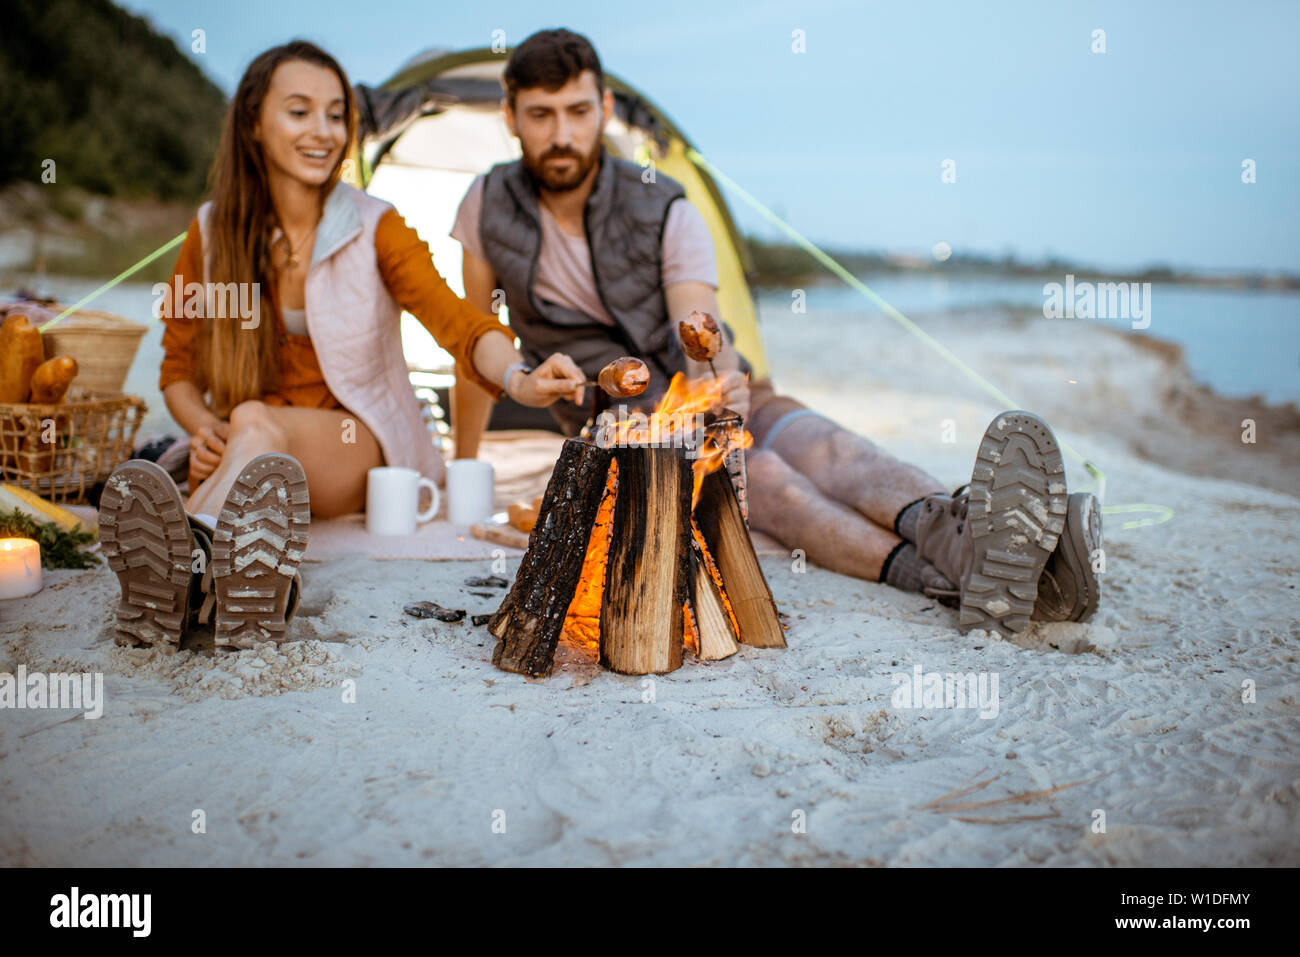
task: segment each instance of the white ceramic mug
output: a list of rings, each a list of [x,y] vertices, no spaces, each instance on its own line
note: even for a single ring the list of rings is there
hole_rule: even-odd
[[[441,495],[437,486],[414,469],[399,467],[376,467],[368,471],[367,490],[366,527],[370,533],[378,535],[410,535],[415,533],[418,524],[430,521],[437,513],[441,504]],[[420,487],[427,487],[431,494],[431,506],[421,513],[418,509]]]
[[[446,484],[448,499],[448,518],[451,523],[457,525],[470,525],[489,519],[493,512],[494,490],[494,472],[491,463],[476,459],[455,459],[446,464]]]

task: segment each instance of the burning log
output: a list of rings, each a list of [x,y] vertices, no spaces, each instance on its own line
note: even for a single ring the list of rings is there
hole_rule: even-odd
[[[606,565],[606,576],[600,616],[600,664],[625,674],[666,673],[681,667],[683,654],[683,607],[689,592],[691,520],[692,470],[683,448],[621,448],[614,451],[619,476]]]
[[[543,497],[542,506],[525,555],[511,591],[488,625],[491,632],[499,641],[492,660],[502,669],[537,676],[550,675],[555,649],[581,573],[594,521],[606,484],[606,475],[613,457],[611,452],[581,441],[566,440]]]
[[[738,414],[728,409],[724,409],[715,420],[705,427],[705,433],[717,446],[727,450],[723,457],[723,465],[735,491],[742,514],[747,522],[747,479],[745,465],[745,451],[752,439],[744,429],[743,420]]]
[[[704,476],[694,518],[717,565],[738,624],[738,637],[741,642],[758,647],[787,647],[774,599],[764,577],[733,487],[723,471],[714,471]]]

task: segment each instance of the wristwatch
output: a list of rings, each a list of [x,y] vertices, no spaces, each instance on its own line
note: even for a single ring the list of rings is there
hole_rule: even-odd
[[[508,396],[513,397],[510,392],[509,385],[516,371],[522,371],[526,374],[532,373],[533,369],[524,362],[516,362],[508,367],[503,377],[503,392]]]

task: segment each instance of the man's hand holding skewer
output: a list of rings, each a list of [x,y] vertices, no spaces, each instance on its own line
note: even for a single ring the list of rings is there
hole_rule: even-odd
[[[706,312],[695,310],[679,322],[678,331],[683,348],[688,358],[694,362],[707,363],[715,379],[719,380],[722,389],[721,406],[730,409],[744,418],[748,418],[749,406],[748,376],[736,368],[723,368],[720,372],[715,363],[721,353],[732,362],[736,362],[734,349],[726,349],[726,340],[723,331],[712,315]]]
[[[722,387],[721,407],[734,411],[743,419],[748,419],[750,400],[750,392],[748,382],[748,375],[736,369],[720,372],[718,377]]]

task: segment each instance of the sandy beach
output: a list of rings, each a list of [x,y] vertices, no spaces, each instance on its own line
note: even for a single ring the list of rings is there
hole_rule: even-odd
[[[789,627],[786,651],[754,650],[650,679],[609,674],[576,649],[562,647],[555,675],[539,682],[493,668],[487,628],[408,618],[402,605],[422,598],[484,614],[499,602],[470,594],[464,579],[492,572],[491,560],[374,562],[354,555],[305,565],[305,602],[284,646],[213,655],[200,638],[179,653],[116,648],[111,637],[118,582],[107,569],[46,572],[47,587],[33,598],[0,604],[0,672],[103,672],[106,702],[98,720],[55,709],[0,712],[0,863],[7,865],[1178,865],[1300,865],[1300,433],[1296,410],[1218,399],[1191,384],[1176,352],[1087,322],[986,314],[932,317],[921,324],[1105,472],[1105,504],[1156,503],[1174,511],[1164,524],[1122,528],[1155,513],[1106,516],[1102,606],[1091,623],[1037,626],[1014,643],[981,631],[958,635],[955,612],[917,596],[765,554],[761,563]],[[968,480],[974,447],[998,405],[883,319],[764,315],[764,334],[777,386],[955,486]],[[996,710],[900,707],[895,690],[915,670],[997,678]],[[527,461],[500,460],[498,469],[545,482],[536,442]],[[1241,421],[1255,409],[1258,442],[1243,445]],[[1066,463],[1072,489],[1090,481],[1076,463]],[[522,554],[509,552],[507,578]]]

